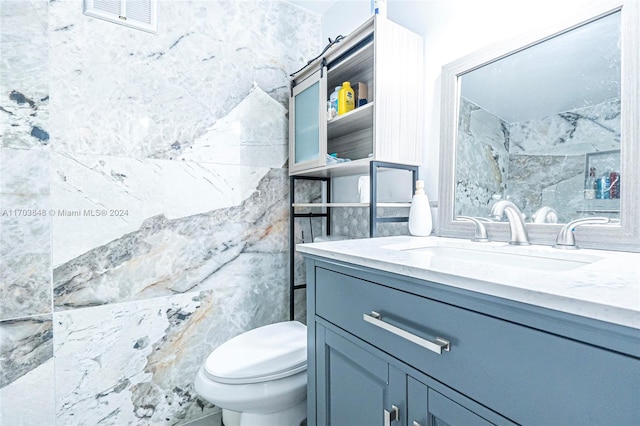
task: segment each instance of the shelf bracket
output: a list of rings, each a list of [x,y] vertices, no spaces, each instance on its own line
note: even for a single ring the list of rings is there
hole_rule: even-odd
[[[297,180],[316,181],[324,182],[325,187],[327,202],[331,202],[331,183],[330,178],[322,177],[300,176],[289,176],[289,183],[290,214],[289,221],[289,286],[290,290],[289,299],[289,314],[290,320],[295,320],[295,290],[306,289],[306,283],[300,284],[295,284],[295,218],[320,218],[325,220],[325,225],[327,230],[327,234],[330,234],[331,226],[330,208],[326,208],[325,213],[315,213],[311,212],[305,213],[296,213],[294,205],[295,203],[296,184]]]

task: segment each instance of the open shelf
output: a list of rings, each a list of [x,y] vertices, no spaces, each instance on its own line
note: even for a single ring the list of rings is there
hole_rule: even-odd
[[[327,122],[327,135],[328,139],[333,139],[360,131],[369,128],[373,127],[373,112],[374,102],[370,102],[342,115],[337,116]]]
[[[337,177],[355,175],[359,174],[364,175],[369,174],[370,168],[370,163],[374,161],[372,158],[365,158],[348,162],[340,163],[327,166],[323,166],[295,173],[295,176],[306,177],[312,177],[333,178]],[[413,163],[404,163],[408,166],[418,166],[421,164],[417,161]]]
[[[353,48],[348,50],[337,58],[329,62],[328,67],[328,87],[341,84],[344,81],[358,80],[368,82],[373,81],[374,55],[374,48],[373,33],[363,39],[360,43]]]
[[[352,203],[295,203],[291,205],[295,208],[313,208],[332,207],[339,208],[360,207],[364,207],[369,208],[371,203],[364,203],[354,202]],[[411,207],[411,202],[378,202],[375,207],[382,208],[407,208]]]

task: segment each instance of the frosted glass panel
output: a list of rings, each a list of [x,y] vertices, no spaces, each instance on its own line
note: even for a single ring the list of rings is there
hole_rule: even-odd
[[[319,81],[307,88],[295,96],[295,164],[319,158]]]

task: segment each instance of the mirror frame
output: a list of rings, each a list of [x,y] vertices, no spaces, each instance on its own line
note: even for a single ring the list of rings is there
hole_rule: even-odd
[[[621,177],[620,223],[604,225],[585,225],[576,228],[576,240],[579,247],[598,249],[640,252],[640,158],[640,24],[640,1],[607,0],[597,5],[577,11],[573,17],[551,27],[534,31],[487,47],[458,59],[442,68],[442,98],[441,103],[439,205],[438,214],[439,236],[472,239],[474,231],[472,223],[454,220],[455,160],[459,107],[460,77],[466,73],[610,14],[621,10]],[[540,224],[526,223],[529,239],[534,244],[553,245],[563,224]],[[509,225],[503,222],[485,223],[490,241],[510,241]]]

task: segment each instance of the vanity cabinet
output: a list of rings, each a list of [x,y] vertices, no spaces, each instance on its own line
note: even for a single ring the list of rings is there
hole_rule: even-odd
[[[382,161],[413,165],[419,165],[421,160],[423,108],[423,46],[422,37],[376,14],[349,35],[333,45],[319,57],[291,78],[290,115],[290,141],[289,169],[291,175],[338,175],[367,173],[369,161]],[[328,119],[327,103],[332,92],[345,81],[349,81],[354,89],[357,83],[364,83],[367,87],[367,103],[356,107],[353,111]],[[337,163],[332,159],[327,160],[328,154],[335,154],[338,159],[348,159],[351,161]]]
[[[464,401],[463,397],[459,396],[456,401],[445,396],[433,389],[411,377],[408,377],[407,388],[407,402],[408,406],[407,411],[408,426],[449,425],[486,426],[498,423],[513,424],[507,420],[500,418],[487,410],[483,410],[493,422],[484,418],[479,414],[470,410],[463,405],[465,402],[470,405],[470,401]]]
[[[402,372],[374,354],[371,350],[364,349],[353,343],[351,339],[319,325],[317,330],[316,339],[319,354],[317,372],[326,379],[318,382],[318,405],[325,408],[318,411],[317,424],[350,425],[369,425],[384,424],[384,409],[391,411],[393,404],[404,399],[404,378]]]
[[[464,403],[472,404],[460,394],[453,395],[456,400],[447,397],[395,366],[393,362],[385,360],[385,355],[375,348],[364,345],[360,346],[345,334],[328,326],[316,325],[316,345],[318,349],[317,366],[318,375],[325,379],[318,381],[317,394],[317,406],[321,407],[317,412],[316,425],[385,425],[397,422],[411,426],[422,426],[444,424],[476,425],[481,426],[494,424],[473,411],[464,407]],[[485,409],[479,410],[499,424],[512,424],[507,419],[502,419]]]
[[[309,384],[309,425],[384,424],[384,410],[390,411],[393,404],[400,409],[399,425],[460,424],[561,424],[565,425],[640,424],[640,349],[638,345],[637,330],[412,278],[307,255],[309,351],[308,358]],[[358,422],[358,415],[372,416],[365,422]]]

